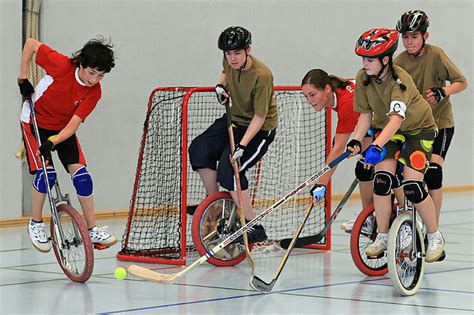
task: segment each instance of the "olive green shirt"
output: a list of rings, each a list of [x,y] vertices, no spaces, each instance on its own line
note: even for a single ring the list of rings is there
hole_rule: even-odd
[[[446,81],[455,82],[466,82],[466,79],[456,66],[441,48],[426,44],[421,55],[417,56],[410,55],[405,51],[395,58],[394,63],[406,70],[411,76],[421,94],[424,95],[427,90],[433,87],[442,87],[446,86]],[[451,103],[448,96],[437,104],[432,106],[433,114],[437,125],[439,129],[449,128],[454,127],[454,120]]]
[[[416,131],[437,129],[429,103],[420,95],[411,77],[406,71],[399,67],[394,65],[394,68],[401,82],[408,88],[403,92],[399,85],[392,77],[390,68],[385,80],[380,84],[376,83],[373,77],[367,86],[364,86],[365,72],[362,68],[357,74],[354,101],[354,111],[364,113],[372,113],[372,126],[379,129],[383,129],[387,124],[391,115],[397,114],[405,117],[398,132],[405,133]]]
[[[231,109],[232,121],[240,125],[248,126],[254,115],[265,117],[265,122],[260,130],[269,131],[275,129],[278,123],[278,110],[276,100],[274,96],[273,85],[273,76],[269,68],[255,57],[250,55],[252,61],[252,65],[249,69],[241,71],[239,82],[239,70],[231,68],[226,59],[223,60],[223,68],[226,75],[227,84],[227,88],[230,92],[232,103]]]

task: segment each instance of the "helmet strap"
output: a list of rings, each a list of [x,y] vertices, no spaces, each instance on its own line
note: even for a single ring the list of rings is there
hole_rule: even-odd
[[[383,62],[383,58],[385,57],[380,57],[378,58],[382,65],[382,67],[375,77],[375,82],[378,84],[382,84],[383,77],[384,78],[385,78],[388,72],[382,77],[383,76],[381,76],[388,64],[389,63],[385,64]]]
[[[245,69],[245,68],[247,65],[248,58],[247,49],[245,49],[245,61],[241,68],[239,70],[238,81],[240,84],[240,78],[242,70]]]

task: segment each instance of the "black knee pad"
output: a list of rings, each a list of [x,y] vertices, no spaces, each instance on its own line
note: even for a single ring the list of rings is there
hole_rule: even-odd
[[[372,168],[366,169],[365,170],[364,165],[360,160],[356,162],[355,172],[356,178],[361,182],[368,182],[373,180],[374,176],[373,166]]]
[[[443,175],[442,166],[436,163],[430,163],[430,164],[424,176],[424,180],[429,190],[440,189],[442,186]]]
[[[392,189],[396,189],[401,187],[403,182],[403,169],[401,169],[397,167],[397,169],[395,175],[395,180],[392,185]]]
[[[387,196],[391,194],[391,192],[392,186],[395,181],[396,180],[394,175],[387,171],[378,171],[374,173],[373,186],[373,191],[375,195],[382,196]]]
[[[405,195],[408,200],[415,204],[417,204],[423,201],[427,198],[428,194],[425,188],[424,189],[424,184],[422,181],[412,180],[407,180],[403,182],[403,186]]]

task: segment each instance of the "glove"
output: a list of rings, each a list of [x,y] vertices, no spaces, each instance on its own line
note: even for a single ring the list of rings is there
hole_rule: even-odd
[[[347,143],[346,148],[350,148],[354,149],[357,145],[359,148],[359,153],[362,147],[362,145],[360,141],[356,139],[353,139],[351,140]]]
[[[41,155],[45,157],[49,157],[51,156],[51,152],[54,145],[52,141],[48,140],[42,144],[38,149],[39,150]]]
[[[377,145],[370,145],[368,149],[365,151],[364,156],[363,163],[374,165],[382,161],[386,154],[386,149],[387,148],[383,147],[382,148]]]
[[[434,87],[430,89],[433,93],[437,103],[438,103],[443,100],[446,96],[446,94],[443,88]]]
[[[21,95],[25,98],[27,98],[35,92],[34,88],[28,79],[18,79],[18,83]]]
[[[234,152],[232,156],[233,159],[237,161],[241,158],[243,154],[245,149],[246,149],[246,146],[240,144],[240,143],[238,144],[237,144],[234,150]]]
[[[221,104],[225,104],[227,101],[229,97],[229,93],[222,84],[218,84],[215,86],[215,90],[218,101]]]
[[[317,184],[310,190],[311,196],[317,201],[315,202],[320,202],[324,197],[325,199],[326,187],[325,185]]]

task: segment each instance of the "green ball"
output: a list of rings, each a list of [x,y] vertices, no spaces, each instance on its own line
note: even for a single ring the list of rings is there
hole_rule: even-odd
[[[119,280],[121,280],[125,279],[127,274],[126,269],[122,267],[119,267],[115,269],[114,274],[115,278]]]

